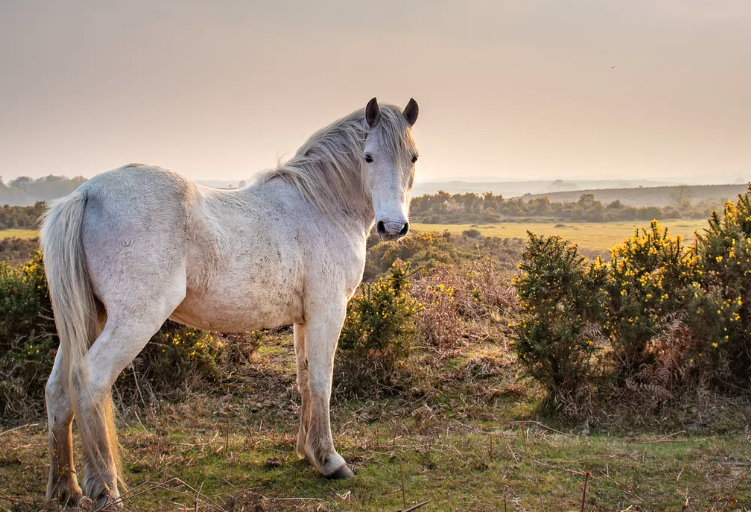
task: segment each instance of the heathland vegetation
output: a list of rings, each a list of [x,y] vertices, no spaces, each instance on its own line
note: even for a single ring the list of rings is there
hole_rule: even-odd
[[[118,380],[114,398],[126,427],[121,438],[133,455],[125,461],[127,480],[142,485],[129,501],[130,506],[156,510],[169,499],[202,510],[254,507],[259,510],[300,509],[360,510],[407,509],[409,504],[431,499],[433,509],[500,510],[598,510],[735,509],[751,506],[751,491],[741,475],[748,469],[751,377],[751,192],[710,215],[699,235],[689,244],[650,218],[629,238],[612,248],[609,260],[590,259],[560,236],[529,233],[526,241],[486,236],[480,228],[456,233],[417,232],[394,244],[369,237],[364,284],[350,302],[335,364],[333,423],[337,444],[360,476],[351,482],[324,482],[294,456],[294,424],[301,411],[294,385],[294,354],[289,329],[229,335],[202,331],[168,322]],[[58,347],[40,253],[19,266],[0,262],[0,415],[9,427],[26,426],[0,437],[0,448],[15,455],[0,459],[0,494],[30,506],[44,494],[43,432],[36,424],[43,416],[43,387]],[[442,212],[432,199],[415,198],[412,213]],[[490,196],[496,216],[517,202]],[[463,198],[461,215],[483,215],[485,208],[468,207]]]

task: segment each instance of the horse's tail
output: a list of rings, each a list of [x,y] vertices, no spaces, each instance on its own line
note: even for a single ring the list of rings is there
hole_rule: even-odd
[[[75,374],[91,345],[99,334],[100,327],[97,316],[97,307],[87,267],[82,237],[82,225],[87,202],[86,191],[79,189],[54,203],[43,216],[40,240],[48,286],[60,343],[59,350],[63,350],[63,360],[68,377],[71,405],[75,414],[80,418],[77,397],[77,384],[81,376]],[[104,415],[108,443],[119,473],[120,467],[115,422],[114,407],[110,396],[106,399],[104,410],[98,412]],[[84,447],[93,445],[89,442],[84,442]],[[91,452],[93,458],[101,455]]]

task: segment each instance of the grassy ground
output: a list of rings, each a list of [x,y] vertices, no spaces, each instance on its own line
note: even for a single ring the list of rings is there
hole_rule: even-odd
[[[418,378],[413,388],[398,395],[377,397],[377,393],[357,399],[337,390],[332,413],[336,445],[358,475],[353,480],[332,482],[320,477],[308,462],[299,460],[293,452],[300,404],[294,388],[294,355],[289,334],[271,338],[229,382],[216,386],[219,392],[208,397],[193,392],[183,404],[154,403],[138,410],[123,408],[120,432],[126,480],[133,491],[125,498],[128,510],[401,510],[430,499],[420,510],[581,510],[584,481],[588,479],[584,510],[682,510],[686,502],[691,510],[751,510],[751,487],[741,479],[751,463],[751,439],[744,429],[750,417],[747,410],[727,412],[731,423],[723,435],[706,435],[717,427],[696,428],[691,421],[640,423],[637,414],[619,425],[592,427],[588,436],[581,425],[557,425],[535,416],[536,392],[516,380],[502,346],[483,344],[430,361],[442,384],[427,390]],[[40,423],[0,433],[0,510],[35,510],[41,508],[47,471],[46,435]],[[689,417],[712,415],[709,410],[690,412]]]
[[[558,235],[589,250],[601,252],[607,252],[616,244],[631,236],[636,228],[648,227],[650,222],[642,221],[631,222],[583,223],[569,223],[563,224],[532,222],[514,222],[484,225],[453,224],[413,224],[414,228],[423,231],[436,231],[440,232],[447,230],[452,233],[459,233],[472,228],[477,229],[486,236],[497,236],[507,238],[516,238],[527,239],[527,231],[548,235]],[[706,228],[707,224],[706,220],[688,220],[671,220],[661,221],[660,225],[668,228],[672,235],[681,235],[688,241],[692,241],[694,237],[694,232]]]
[[[4,230],[0,230],[0,239],[7,238],[11,238],[15,237],[25,239],[30,239],[34,238],[38,236],[38,230],[30,229],[8,229]]]

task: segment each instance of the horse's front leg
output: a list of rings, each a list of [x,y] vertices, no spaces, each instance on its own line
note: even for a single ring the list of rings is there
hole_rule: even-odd
[[[308,458],[324,476],[334,479],[341,479],[353,476],[352,471],[347,467],[346,462],[335,450],[330,426],[330,402],[334,357],[339,335],[346,315],[346,302],[342,299],[340,303],[319,303],[318,307],[310,308],[307,315],[307,323],[305,327],[305,351],[307,362],[309,406],[307,412],[303,401],[303,427],[305,432],[304,451]]]

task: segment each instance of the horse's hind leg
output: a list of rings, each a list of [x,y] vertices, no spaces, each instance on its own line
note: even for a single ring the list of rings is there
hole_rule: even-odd
[[[297,381],[298,387],[301,397],[301,404],[300,423],[296,448],[297,454],[300,459],[305,459],[307,456],[305,450],[305,444],[308,427],[310,420],[310,395],[308,383],[308,364],[305,344],[306,328],[304,323],[299,323],[294,325],[294,342],[296,355],[297,369]]]
[[[108,318],[103,331],[93,344],[83,360],[72,372],[73,383],[76,392],[78,421],[84,445],[84,477],[83,484],[85,493],[100,506],[119,497],[118,478],[117,439],[110,395],[112,386],[120,372],[134,359],[183,299],[185,294],[184,278],[182,283],[172,286],[155,286],[153,290],[159,290],[161,296],[139,297],[137,293],[123,295],[123,303],[105,302]]]
[[[76,505],[82,496],[82,491],[78,484],[74,467],[71,429],[73,417],[73,412],[69,393],[67,369],[64,365],[62,349],[58,349],[53,368],[47,383],[45,394],[48,416],[50,468],[46,497],[49,502],[56,500],[59,505]]]

